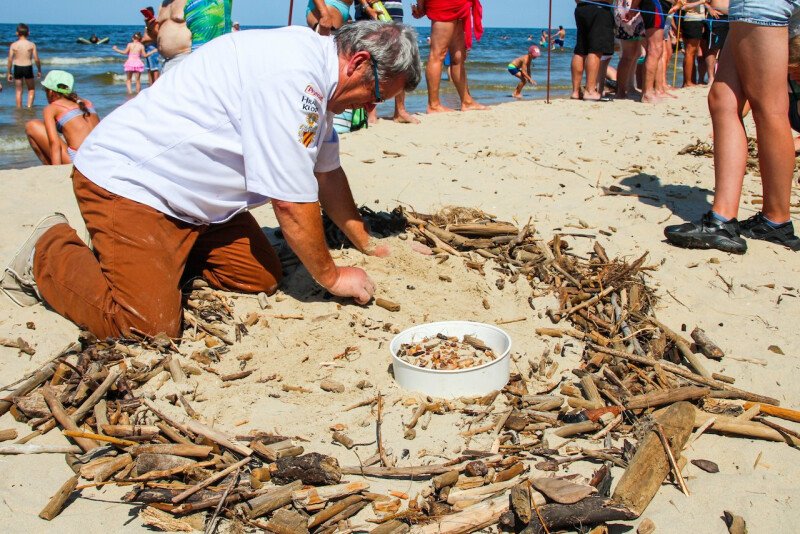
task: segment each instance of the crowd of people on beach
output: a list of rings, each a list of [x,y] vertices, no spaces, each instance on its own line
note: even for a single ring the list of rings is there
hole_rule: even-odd
[[[90,102],[76,97],[72,75],[51,70],[43,82],[49,103],[43,123],[30,130],[31,143],[44,162],[73,162],[72,183],[91,241],[91,247],[82,241],[63,215],[55,214],[40,222],[5,271],[1,288],[19,304],[45,302],[54,310],[100,337],[130,335],[131,331],[178,336],[181,328],[181,283],[200,275],[213,287],[233,291],[274,294],[282,277],[280,260],[250,211],[270,201],[285,240],[312,277],[331,294],[367,304],[376,287],[363,268],[335,265],[324,238],[321,208],[362,254],[378,257],[391,255],[390,246],[373,238],[359,213],[340,159],[334,115],[358,108],[372,114],[379,103],[395,98],[395,118],[403,120],[403,94],[420,84],[423,69],[416,32],[401,22],[403,3],[360,0],[360,22],[348,23],[352,0],[309,0],[306,12],[308,27],[231,32],[230,0],[165,0],[158,12],[145,8],[145,33],[117,52],[127,55],[131,72],[140,72],[142,59],[156,55],[145,47],[153,42],[163,62],[161,78],[100,122]],[[686,18],[687,13],[707,13],[716,20],[726,14],[730,27],[708,97],[715,139],[715,199],[702,221],[665,228],[666,239],[675,245],[743,253],[748,248],[742,236],[769,241],[800,251],[788,210],[795,157],[790,124],[800,123],[795,93],[791,120],[786,75],[800,75],[800,37],[790,36],[790,19],[800,14],[800,0],[728,1],[599,0],[577,2],[575,16],[578,29],[573,61],[578,87],[584,71],[588,82],[572,95],[589,101],[604,98],[600,69],[614,51],[614,34],[645,48],[641,100],[655,103],[668,93],[663,67],[665,28],[671,14],[678,28],[696,22],[685,42],[688,51],[709,25],[708,41],[713,44],[720,34],[706,19]],[[441,103],[439,92],[445,55],[451,56],[451,74],[464,110],[486,109],[468,93],[466,52],[483,33],[479,0],[418,0],[411,15],[431,19],[430,55],[425,68],[429,113],[452,111]],[[762,211],[740,224],[736,219],[747,157],[747,141],[742,117],[748,107],[752,111],[757,133],[764,201]],[[517,93],[530,82],[530,63],[541,51],[534,46],[507,66],[519,82]],[[636,53],[632,44],[619,69],[617,84],[630,94]],[[32,49],[25,42],[27,28],[20,26],[17,50]],[[64,145],[55,142],[58,130],[64,134]]]

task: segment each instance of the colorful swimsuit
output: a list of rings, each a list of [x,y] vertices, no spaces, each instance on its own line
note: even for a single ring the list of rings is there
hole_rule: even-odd
[[[325,0],[325,4],[336,9],[341,13],[343,22],[348,22],[350,15],[350,6],[340,0]],[[316,7],[313,0],[309,0],[307,7],[306,14],[307,15],[313,11]]]
[[[66,124],[72,120],[83,115],[84,112],[79,107],[68,110],[56,117],[56,128],[58,132],[63,135],[63,129]],[[83,101],[87,109],[90,114],[97,114],[93,104],[88,100],[83,99]],[[74,159],[77,152],[77,148],[67,146],[67,152],[71,159]],[[56,104],[59,108],[64,106]]]
[[[507,69],[508,67],[508,71],[511,75],[515,76],[521,71],[519,67],[518,67],[512,63],[509,63]]]
[[[192,51],[209,41],[224,34],[230,33],[232,28],[231,12],[232,8],[232,0],[188,0],[184,9],[184,16],[187,27],[192,35]]]

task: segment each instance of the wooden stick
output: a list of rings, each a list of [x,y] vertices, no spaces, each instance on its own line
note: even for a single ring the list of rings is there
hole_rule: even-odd
[[[791,445],[800,446],[800,440],[790,436],[785,436],[776,430],[758,422],[748,421],[737,421],[731,417],[720,415],[714,415],[715,421],[709,429],[722,433],[752,438],[762,439],[779,442],[787,442]],[[712,415],[696,409],[694,427],[701,427]]]
[[[352,495],[341,500],[324,509],[318,513],[310,517],[308,523],[308,528],[312,529],[324,523],[334,516],[353,505],[360,502],[365,499],[360,495]]]
[[[16,429],[7,429],[5,430],[0,430],[0,442],[16,439],[18,436]]]
[[[159,410],[151,400],[145,398],[141,400],[148,408],[165,422],[186,433],[191,432],[195,434],[200,435],[224,447],[234,451],[244,456],[249,456],[254,453],[251,449],[241,444],[235,442],[226,435],[199,422],[194,420],[186,420],[182,422],[168,416]]]
[[[382,298],[376,298],[375,303],[378,306],[387,310],[391,312],[397,312],[401,310],[401,305],[390,300]]]
[[[800,439],[800,433],[795,432],[787,428],[772,422],[761,417],[757,417],[755,420],[772,428],[782,434],[786,434],[789,436]]]
[[[662,444],[676,479],[682,491],[686,496],[690,496],[689,492],[671,449],[671,447],[664,433],[662,426],[658,422],[654,426],[654,431],[658,436]]]
[[[724,390],[741,399],[771,405],[779,405],[780,401],[776,399],[756,394],[736,388],[728,384],[709,378],[705,377],[664,360],[657,361],[652,359],[590,343],[589,347],[594,350],[629,360],[633,362],[652,367],[659,365],[666,371],[693,381],[700,384],[706,385],[715,389]]]
[[[619,481],[612,496],[613,500],[627,507],[638,517],[642,514],[658,491],[670,470],[670,464],[664,452],[664,448],[660,438],[655,431],[650,431],[640,441],[635,454]],[[668,441],[672,442],[677,450],[682,450],[690,434],[696,418],[694,406],[687,402],[683,401],[669,406],[656,416],[656,421],[662,425],[662,431]]]
[[[213,450],[212,446],[189,444],[165,444],[144,444],[133,446],[129,451],[133,456],[137,456],[141,454],[168,454],[178,456],[187,457],[206,458]]]
[[[593,297],[582,302],[563,311],[556,311],[553,317],[557,317],[559,321],[580,310],[595,304],[610,293],[616,290],[613,286],[610,286],[605,289]]]
[[[389,460],[383,446],[381,429],[382,421],[382,413],[383,405],[382,396],[379,391],[377,398],[377,407],[376,430],[377,447],[382,467],[389,467]]]
[[[80,406],[71,417],[76,424],[80,423],[84,416],[89,413],[98,402],[103,398],[104,398],[107,392],[116,382],[121,374],[120,368],[114,368],[109,373],[105,380],[101,384]]]
[[[54,417],[62,427],[69,431],[77,432],[81,432],[79,428],[68,414],[60,401],[59,401],[51,387],[46,386],[41,389],[42,394]],[[74,440],[86,453],[99,446],[98,442],[82,437],[75,437]]]
[[[712,417],[708,419],[708,420],[695,430],[695,431],[691,436],[684,447],[684,449],[687,448],[695,441],[716,421],[716,417]]]
[[[51,378],[55,371],[57,365],[55,362],[51,362],[46,365],[37,371],[29,378],[21,384],[7,396],[0,400],[0,416],[4,415],[11,407],[13,403],[10,399],[25,396],[43,383]]]
[[[79,454],[83,451],[80,447],[72,445],[52,445],[30,444],[6,444],[0,446],[0,455],[35,454],[46,454],[50,453],[57,454]]]
[[[52,496],[46,505],[39,514],[40,518],[50,521],[59,515],[71,494],[78,484],[79,476],[75,475],[66,481],[59,489],[56,494]]]
[[[238,507],[246,514],[248,518],[253,519],[261,516],[283,507],[291,503],[291,496],[293,492],[301,488],[303,484],[300,480],[296,480],[284,486],[281,486],[270,492],[256,497]]]
[[[232,472],[237,470],[251,461],[249,457],[231,465],[225,469],[216,473],[199,483],[187,489],[175,497],[170,501],[174,504],[177,504],[184,500],[195,493],[207,487],[218,480],[222,479]]]
[[[703,330],[697,327],[690,333],[697,346],[706,357],[716,360],[720,360],[725,356],[723,351],[713,342]]]
[[[760,407],[760,413],[795,422],[800,422],[800,411],[762,404]],[[744,402],[744,409],[749,409],[757,403],[752,402]]]
[[[490,484],[474,488],[463,490],[451,490],[448,495],[447,500],[449,504],[453,505],[460,501],[466,501],[477,500],[508,489],[524,481],[520,479],[507,480],[507,481]]]
[[[630,410],[643,409],[671,404],[675,402],[687,400],[696,400],[706,396],[711,392],[710,388],[695,386],[687,386],[668,390],[657,391],[629,398],[625,403],[625,407]]]
[[[711,374],[702,364],[699,359],[691,350],[689,346],[683,338],[654,318],[650,317],[647,319],[663,331],[668,338],[673,341],[673,342],[681,354],[696,372],[705,378],[711,379]]]
[[[292,493],[292,500],[296,508],[321,507],[327,502],[364,491],[369,488],[369,483],[360,481],[327,486],[314,487],[298,490]]]
[[[65,430],[61,432],[66,436],[71,437],[77,440],[82,439],[95,440],[101,442],[106,442],[123,447],[127,447],[137,445],[139,442],[99,434],[80,430]]]
[[[439,517],[433,522],[423,526],[416,526],[411,530],[411,534],[460,534],[473,532],[497,523],[501,515],[510,509],[508,496],[504,495],[480,503],[457,513]]]

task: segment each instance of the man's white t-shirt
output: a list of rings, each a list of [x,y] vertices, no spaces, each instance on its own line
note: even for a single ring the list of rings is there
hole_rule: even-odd
[[[151,87],[104,118],[83,143],[74,162],[77,169],[91,181],[113,193],[138,202],[193,225],[225,222],[240,212],[274,199],[296,202],[318,201],[318,184],[313,172],[327,172],[340,167],[338,139],[326,106],[338,83],[338,57],[334,40],[297,26],[279,29],[242,31],[222,36],[201,47]]]

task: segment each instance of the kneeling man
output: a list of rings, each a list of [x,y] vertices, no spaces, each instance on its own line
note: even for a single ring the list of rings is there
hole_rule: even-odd
[[[404,25],[364,22],[345,26],[331,39],[301,27],[245,31],[220,37],[200,48],[156,84],[106,117],[84,142],[76,158],[72,176],[74,191],[94,249],[83,243],[61,214],[44,219],[10,264],[3,278],[3,288],[18,303],[30,304],[41,298],[54,310],[100,337],[129,336],[132,329],[178,337],[181,325],[181,279],[202,275],[213,287],[234,291],[274,293],[281,278],[281,264],[249,209],[271,201],[286,240],[315,280],[335,295],[367,303],[375,288],[363,269],[335,265],[324,241],[320,206],[363,254],[385,255],[389,249],[373,244],[355,206],[345,173],[340,166],[338,138],[332,127],[333,114],[357,107],[373,108],[375,104],[416,87],[422,74],[415,32]]]

